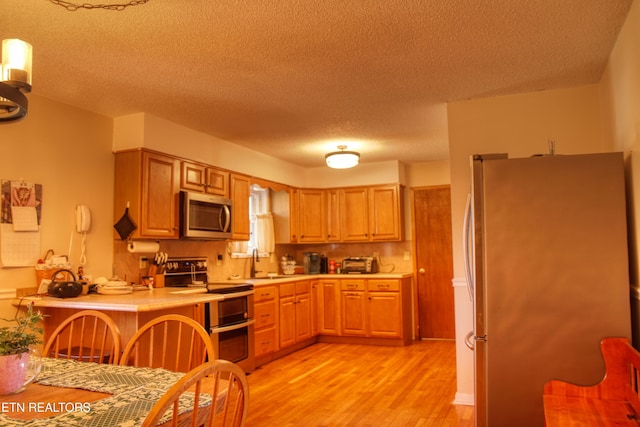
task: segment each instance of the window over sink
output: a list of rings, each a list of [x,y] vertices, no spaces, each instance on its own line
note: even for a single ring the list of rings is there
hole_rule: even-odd
[[[253,184],[250,188],[249,205],[250,227],[250,240],[246,241],[229,242],[229,249],[232,258],[244,258],[252,256],[254,249],[257,249],[260,257],[267,257],[274,252],[274,228],[273,217],[270,204],[269,189]]]

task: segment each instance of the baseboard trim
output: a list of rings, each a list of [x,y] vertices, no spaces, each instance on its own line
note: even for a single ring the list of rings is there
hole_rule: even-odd
[[[454,404],[458,405],[462,405],[473,406],[475,402],[474,401],[474,396],[473,394],[465,393],[456,393],[455,396],[453,403]]]

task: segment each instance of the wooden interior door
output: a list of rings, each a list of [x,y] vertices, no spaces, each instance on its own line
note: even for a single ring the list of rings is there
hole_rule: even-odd
[[[450,185],[413,189],[413,223],[416,264],[417,270],[416,274],[418,315],[418,339],[432,338],[454,339],[455,335],[454,326],[454,296],[452,284],[453,272],[452,239]]]

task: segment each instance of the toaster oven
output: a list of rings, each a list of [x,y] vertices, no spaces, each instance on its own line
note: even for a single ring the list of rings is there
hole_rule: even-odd
[[[342,262],[342,267],[341,272],[349,274],[353,273],[358,274],[372,274],[378,272],[378,267],[377,260],[373,257],[347,257]]]

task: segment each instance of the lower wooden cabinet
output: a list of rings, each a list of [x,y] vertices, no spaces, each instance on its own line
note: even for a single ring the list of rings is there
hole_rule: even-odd
[[[274,352],[278,349],[277,330],[277,296],[278,294],[276,285],[267,287],[261,287],[256,289],[254,295],[254,317],[256,321],[255,326],[255,357],[258,358],[270,353]]]
[[[368,343],[386,345],[408,345],[411,340],[411,278],[391,279],[335,278],[328,277],[309,280],[301,280],[265,286],[256,286],[254,297],[255,335],[255,356],[258,364],[280,357],[314,341],[349,343]]]
[[[368,301],[367,314],[368,334],[373,337],[390,338],[396,338],[401,337],[402,331],[402,312],[401,295],[399,287],[400,282],[397,280],[368,280],[367,285],[367,293]]]
[[[410,310],[410,307],[404,307],[401,289],[401,281],[397,279],[358,279],[350,280],[341,280],[341,334],[346,335],[377,338],[402,338],[404,333],[410,333],[405,331],[406,323],[405,310]],[[411,300],[405,297],[406,302]]]
[[[332,335],[336,336],[340,334],[340,320],[341,316],[340,311],[340,280],[332,279],[322,279],[317,280],[318,296],[317,314],[318,326],[318,333],[324,335]]]
[[[354,279],[352,280],[341,280],[340,288],[341,292],[341,333],[345,335],[366,336],[366,302],[365,285],[366,281],[363,279]]]
[[[307,280],[303,281],[280,284],[279,322],[280,348],[287,347],[311,337],[311,318],[310,287],[310,281]]]

